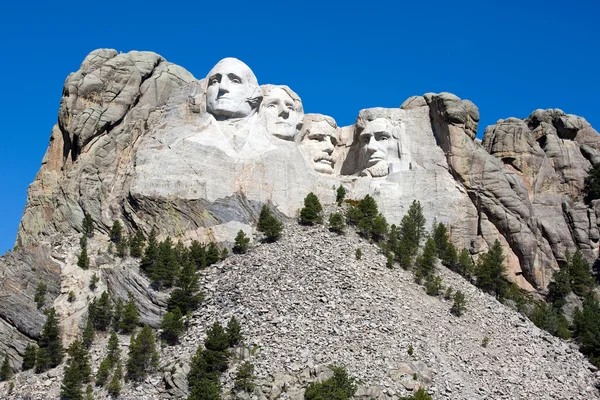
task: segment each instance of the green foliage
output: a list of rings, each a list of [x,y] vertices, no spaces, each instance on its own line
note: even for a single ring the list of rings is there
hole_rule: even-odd
[[[117,334],[113,331],[109,339],[108,344],[108,350],[106,358],[108,359],[111,367],[115,367],[120,360],[120,350],[118,338]]]
[[[144,379],[148,373],[155,369],[158,366],[159,356],[156,350],[156,343],[154,334],[149,326],[145,325],[140,331],[136,337],[134,334],[131,338],[131,342],[129,348],[129,358],[127,362],[127,379],[134,381],[140,381]]]
[[[120,324],[121,326],[121,321],[123,317],[124,303],[122,299],[121,298],[117,298],[116,302],[115,300],[112,322],[112,329],[117,332],[121,329]]]
[[[36,304],[38,309],[41,309],[43,306],[45,301],[45,297],[47,292],[47,286],[44,282],[40,282],[36,287],[36,291],[34,297],[34,301]]]
[[[139,323],[139,313],[135,304],[135,300],[129,292],[128,301],[123,310],[122,317],[120,318],[119,327],[122,333],[128,334],[132,332],[136,327]]]
[[[207,337],[205,340],[204,358],[206,362],[206,371],[209,373],[214,373],[219,374],[223,372],[227,369],[227,361],[228,357],[227,350],[229,346],[229,337],[221,325],[216,320],[212,327],[207,332]]]
[[[120,241],[120,242],[115,245],[117,256],[122,258],[127,256],[128,245],[129,243],[127,237],[123,237]]]
[[[414,353],[414,348],[412,344],[410,344],[407,350],[407,354],[410,356],[412,356]]]
[[[355,252],[355,256],[356,260],[360,260],[362,257],[362,252],[361,248],[357,248]]]
[[[77,263],[78,267],[79,267],[85,270],[89,269],[89,265],[90,261],[87,252],[87,247],[82,247],[79,256],[78,254],[78,259]]]
[[[254,375],[254,365],[246,360],[239,368],[236,374],[234,384],[233,390],[237,392],[245,392],[250,393],[254,391],[255,385],[254,381],[256,378]]]
[[[150,277],[152,281],[152,285],[157,289],[172,287],[175,279],[179,272],[180,266],[179,262],[178,262],[171,238],[168,237],[158,245],[158,253],[156,261],[150,272]]]
[[[8,380],[12,377],[13,373],[12,369],[11,369],[9,361],[8,354],[5,354],[3,362],[1,367],[0,368],[0,381],[4,381]]]
[[[176,282],[177,287],[170,295],[167,306],[168,311],[171,311],[178,307],[183,314],[187,314],[189,311],[193,311],[198,308],[204,297],[204,294],[200,291],[199,284],[199,277],[196,271],[196,265],[191,259],[184,262]]]
[[[308,225],[312,225],[316,223],[320,224],[323,220],[322,212],[323,208],[317,196],[311,191],[304,199],[304,206],[301,210],[299,219],[300,223]]]
[[[93,389],[91,385],[92,384],[88,384],[86,388],[86,393],[85,400],[94,400],[93,393]]]
[[[121,391],[121,385],[120,381],[121,381],[123,375],[122,372],[122,366],[120,361],[119,361],[116,366],[115,371],[111,380],[107,388],[107,392],[112,396],[114,397],[118,397]]]
[[[457,290],[454,295],[453,300],[453,304],[451,308],[451,313],[459,317],[463,315],[466,310],[466,298],[463,292],[459,290]]]
[[[435,243],[432,238],[428,238],[422,253],[417,257],[416,262],[415,277],[417,282],[420,283],[421,279],[424,279],[431,282],[436,270],[436,265],[438,251]]]
[[[90,214],[86,212],[84,215],[83,224],[82,222],[83,228],[83,233],[86,237],[90,238],[93,237],[94,232],[93,231],[93,222],[94,222]]]
[[[489,337],[485,336],[482,340],[481,345],[482,347],[486,348],[488,346],[489,342]]]
[[[219,259],[221,260],[225,260],[229,255],[229,252],[227,248],[225,246],[221,251]]]
[[[42,328],[39,343],[39,348],[37,352],[36,363],[35,369],[37,373],[43,372],[49,369],[57,366],[62,362],[63,352],[62,342],[60,337],[57,316],[54,308],[51,308],[46,311],[46,320],[44,325]]]
[[[475,267],[471,256],[469,252],[466,248],[463,248],[459,254],[458,261],[456,265],[454,270],[462,276],[469,280],[474,273]]]
[[[108,294],[105,290],[99,299],[95,299],[89,304],[88,309],[88,315],[92,322],[95,328],[102,331],[106,331],[109,327],[113,316],[112,309],[112,303]]]
[[[583,296],[594,287],[594,280],[591,274],[590,266],[583,256],[580,251],[577,251],[572,258],[568,257],[568,265],[567,269],[570,277],[570,285],[574,293],[579,296]]]
[[[413,200],[406,215],[402,218],[399,229],[401,239],[404,241],[406,250],[413,256],[417,253],[421,239],[425,236],[425,228],[426,220],[423,214],[422,208],[419,201]]]
[[[157,233],[155,229],[153,228],[150,233],[148,239],[147,245],[144,251],[144,255],[140,263],[140,267],[146,274],[150,275],[157,261],[158,257],[158,248]]]
[[[432,236],[438,250],[438,258],[441,260],[442,264],[452,269],[453,269],[458,260],[458,257],[455,246],[450,242],[446,226],[442,223],[436,223],[434,220]]]
[[[283,228],[283,224],[274,216],[272,214],[267,204],[262,207],[257,226],[258,231],[265,233],[265,238],[267,242],[273,242],[277,240],[281,235]]]
[[[170,345],[178,344],[179,336],[185,331],[185,327],[182,314],[179,308],[176,308],[172,311],[171,311],[164,315],[160,326],[163,331],[162,334],[162,339],[166,341]]]
[[[600,198],[600,164],[594,164],[588,172],[588,176],[584,179],[584,198],[587,203]]]
[[[235,317],[236,316],[232,316],[227,325],[226,329],[226,333],[228,337],[228,346],[233,347],[237,345],[242,342],[244,338],[241,332],[241,326]]]
[[[448,286],[444,295],[444,299],[449,300],[451,299],[453,295],[453,291],[452,287]]]
[[[86,325],[82,333],[82,342],[85,348],[89,349],[91,346],[93,342],[95,334],[95,330],[92,319],[91,319],[88,314],[87,322],[86,320]]]
[[[500,243],[497,239],[488,252],[481,255],[478,260],[475,270],[476,281],[476,285],[484,291],[495,295],[497,299],[501,300],[506,296],[508,289],[508,283],[504,276],[506,269],[504,265],[504,256],[502,252],[502,248]]]
[[[217,246],[214,242],[210,242],[207,249],[206,254],[206,266],[209,266],[219,262],[221,254]]]
[[[343,185],[340,184],[336,191],[336,201],[338,206],[341,206],[343,202],[347,192]]]
[[[191,244],[188,253],[189,259],[193,264],[197,270],[203,269],[208,265],[206,257],[206,250],[205,246],[201,244],[195,239]]]
[[[432,400],[432,397],[427,393],[423,387],[420,387],[412,396],[406,397],[402,397],[398,400]]]
[[[68,294],[67,302],[72,303],[74,300],[75,302],[76,297],[74,292],[72,291],[71,290]]]
[[[220,391],[220,383],[216,381],[203,376],[199,379],[198,379],[194,385],[190,385],[190,395],[188,396],[188,400],[221,400]]]
[[[587,295],[583,302],[583,307],[581,310],[577,309],[574,316],[573,325],[573,335],[577,338],[580,345],[580,351],[589,357],[591,362],[600,368],[600,304],[596,298],[592,295]]]
[[[130,252],[131,257],[140,258],[143,254],[143,247],[145,239],[142,230],[137,230],[135,234],[128,239]]]
[[[338,233],[343,233],[343,232],[345,228],[345,219],[342,213],[340,212],[336,212],[329,215],[329,230]]]
[[[335,373],[332,377],[321,382],[312,382],[306,390],[304,398],[307,400],[346,400],[351,398],[356,391],[356,384],[354,379],[348,376],[346,371],[343,367],[331,366],[329,367]]]
[[[110,375],[111,369],[112,369],[110,361],[107,356],[105,357],[100,364],[98,370],[96,374],[95,381],[96,386],[104,386],[107,382]]]
[[[22,370],[24,371],[32,369],[35,365],[36,361],[36,355],[37,351],[36,347],[32,344],[28,344],[25,349],[25,351],[22,364]]]
[[[563,339],[566,339],[570,338],[570,333],[568,329],[568,322],[560,309],[551,305],[549,306],[545,303],[542,302],[537,304],[529,317],[536,326],[547,331],[553,335]]]
[[[95,291],[97,287],[97,283],[99,282],[99,278],[95,272],[91,277],[89,285],[90,290]]]
[[[347,218],[349,222],[356,225],[359,232],[362,235],[366,238],[376,241],[382,240],[388,232],[388,224],[382,214],[378,212],[378,207],[374,199],[370,195],[366,195],[359,203],[357,208],[352,206],[348,209]]]
[[[234,241],[234,246],[232,249],[233,253],[238,254],[243,254],[247,252],[249,246],[250,238],[248,238],[245,234],[243,230],[240,230],[237,234]]]
[[[393,268],[394,264],[394,257],[392,253],[388,251],[386,257],[386,267],[391,268],[389,269]]]
[[[549,287],[548,299],[555,307],[560,308],[565,304],[565,298],[571,291],[571,285],[569,273],[567,267],[554,272],[553,277],[553,281],[549,283],[548,289]]]
[[[86,383],[90,380],[91,370],[89,355],[87,351],[79,340],[75,340],[68,349],[69,359],[67,363],[68,365],[65,369],[63,377],[63,381],[61,387],[61,400],[68,400],[83,399],[82,384]]]
[[[116,220],[113,224],[109,233],[109,237],[110,241],[116,245],[122,242],[123,238],[123,228],[120,222],[121,221]]]
[[[426,282],[425,286],[426,290],[426,294],[432,296],[438,296],[443,288],[442,283],[442,279],[440,276],[436,275],[431,275],[426,278]]]

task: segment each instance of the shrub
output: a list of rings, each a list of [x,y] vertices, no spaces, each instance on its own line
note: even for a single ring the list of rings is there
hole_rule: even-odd
[[[97,283],[99,282],[99,278],[95,272],[91,277],[89,285],[90,290],[95,291],[97,287]]]
[[[85,247],[82,247],[79,256],[78,254],[78,259],[77,263],[78,267],[85,270],[89,269],[89,267],[90,261],[87,252],[87,246],[83,246]]]
[[[122,242],[123,238],[123,228],[120,222],[121,221],[116,220],[113,224],[109,233],[109,237],[110,241],[116,245]]]
[[[226,332],[228,339],[228,343],[229,347],[233,347],[237,345],[243,341],[243,336],[241,332],[241,326],[235,317],[236,316],[232,316],[228,323],[226,328]]]
[[[329,215],[329,230],[337,233],[341,233],[344,231],[345,225],[345,219],[342,213],[340,212],[336,212]]]
[[[239,368],[236,374],[234,384],[233,390],[237,392],[245,392],[250,393],[254,390],[255,386],[254,381],[256,377],[253,375],[254,371],[254,365],[246,360]]]
[[[135,304],[135,300],[130,292],[129,295],[128,301],[125,305],[122,315],[120,319],[119,327],[122,333],[128,334],[132,332],[139,323],[139,313],[137,309]]]
[[[90,238],[93,237],[94,232],[93,231],[93,220],[90,214],[86,212],[84,215],[83,224],[82,222],[83,228],[83,233],[86,237]]]
[[[145,239],[142,230],[137,230],[135,234],[129,238],[128,243],[129,241],[130,255],[133,257],[138,258],[142,257],[144,251],[142,251]]]
[[[459,317],[463,315],[466,309],[466,300],[465,296],[463,292],[459,290],[458,289],[454,295],[453,301],[454,299],[453,304],[451,308],[451,313]]]
[[[39,348],[37,353],[35,369],[37,373],[43,372],[49,369],[57,366],[62,362],[63,352],[62,341],[60,337],[57,316],[54,308],[49,308],[46,313],[46,321],[42,329],[39,342]]]
[[[45,301],[45,297],[47,292],[47,286],[45,283],[41,282],[37,285],[36,291],[34,297],[34,301],[36,304],[38,309],[41,309],[43,306]]]
[[[349,377],[344,367],[330,366],[330,368],[335,373],[332,377],[321,382],[312,382],[306,390],[304,398],[307,400],[319,400],[323,399],[332,400],[343,400],[350,399],[356,391],[355,379]]]
[[[551,334],[560,338],[565,339],[570,338],[570,333],[568,329],[568,323],[561,310],[553,306],[549,306],[545,303],[542,302],[537,304],[529,317],[534,324],[540,328],[545,330]]]
[[[146,377],[147,373],[153,370],[158,366],[159,356],[156,350],[156,346],[154,334],[149,326],[145,325],[140,331],[137,336],[132,336],[129,348],[129,358],[127,362],[127,379],[134,381],[141,381]]]
[[[250,240],[245,234],[243,230],[240,230],[237,234],[234,241],[235,243],[233,249],[232,248],[233,253],[238,254],[243,254],[247,252]]]
[[[4,381],[8,380],[12,377],[13,373],[12,369],[11,369],[9,361],[8,354],[5,354],[3,362],[1,367],[0,368],[0,381]]]
[[[257,226],[257,229],[265,234],[265,239],[269,242],[273,242],[277,240],[280,236],[282,232],[283,228],[283,224],[274,216],[272,214],[268,206],[265,204],[262,208]]]
[[[488,346],[489,343],[489,339],[486,335],[482,340],[481,346],[485,348]]]
[[[355,252],[355,256],[356,260],[360,260],[362,257],[362,252],[361,248],[357,248]]]
[[[432,397],[426,392],[424,388],[420,387],[412,396],[406,397],[402,397],[398,400],[432,400]]]
[[[323,219],[322,214],[323,208],[317,196],[311,191],[304,199],[304,206],[300,212],[300,223],[308,225],[312,225],[316,223],[321,224]]]
[[[68,295],[67,301],[70,303],[73,303],[71,302],[75,301],[76,297],[74,292],[72,291],[70,291]]]
[[[31,369],[35,366],[36,359],[36,355],[37,351],[35,346],[32,344],[28,344],[25,349],[25,351],[22,364],[22,370],[25,371]]]
[[[425,289],[426,287],[426,294],[430,295],[431,296],[438,296],[440,293],[442,289],[442,279],[440,276],[436,275],[431,275],[427,277],[426,282]]]
[[[435,273],[436,268],[435,264],[437,259],[437,248],[432,238],[428,238],[422,253],[419,257],[417,257],[416,263],[415,276],[418,283],[424,278],[429,282]]]
[[[175,308],[173,311],[166,313],[161,322],[162,337],[168,344],[173,345],[177,343],[179,339],[180,334],[185,331],[185,325],[184,325],[181,312],[179,308]]]
[[[336,201],[338,206],[341,206],[347,192],[343,185],[340,184],[336,191]]]

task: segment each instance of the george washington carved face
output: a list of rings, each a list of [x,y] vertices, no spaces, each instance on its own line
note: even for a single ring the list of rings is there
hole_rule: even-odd
[[[217,63],[209,73],[207,77],[206,102],[207,111],[218,119],[241,118],[254,114],[262,97],[262,93],[254,74],[246,64],[234,58],[225,58]]]

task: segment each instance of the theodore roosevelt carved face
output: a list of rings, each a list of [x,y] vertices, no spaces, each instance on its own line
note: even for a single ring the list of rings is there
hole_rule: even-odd
[[[290,89],[286,86],[264,85],[263,90],[264,96],[259,113],[261,120],[270,134],[285,140],[293,140],[302,125],[303,115],[302,103],[299,97]]]
[[[338,138],[337,125],[331,117],[307,115],[305,119],[302,139],[300,143],[300,149],[316,171],[321,173],[332,174],[334,170],[335,160],[333,154]]]
[[[254,114],[262,98],[262,93],[254,74],[246,64],[234,58],[225,58],[216,64],[207,76],[206,103],[207,111],[219,120],[234,118],[243,118]]]

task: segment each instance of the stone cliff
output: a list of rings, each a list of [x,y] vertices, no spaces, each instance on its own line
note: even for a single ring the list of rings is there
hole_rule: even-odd
[[[335,185],[344,184],[351,199],[372,194],[389,223],[398,224],[413,200],[419,200],[428,221],[435,219],[448,225],[453,243],[476,257],[497,239],[501,241],[508,261],[508,278],[526,290],[545,290],[555,270],[565,262],[565,252],[580,249],[591,262],[598,253],[600,203],[584,204],[582,190],[589,167],[600,160],[599,134],[582,118],[554,110],[536,110],[525,120],[509,118],[486,128],[482,142],[476,136],[480,114],[474,104],[448,93],[414,96],[395,109],[372,108],[360,111],[355,125],[340,128],[331,117],[305,113],[299,96],[286,86],[261,85],[248,66],[235,59],[222,59],[204,79],[197,80],[186,70],[149,51],[118,54],[115,50],[101,49],[88,54],[78,71],[67,76],[56,124],[51,131],[49,146],[38,175],[30,186],[14,252],[0,259],[0,271],[7,276],[0,289],[14,297],[0,308],[0,352],[7,349],[15,362],[21,357],[25,343],[38,334],[44,316],[32,306],[32,293],[39,278],[53,283],[51,295],[62,301],[66,269],[72,266],[74,257],[61,259],[51,251],[81,234],[84,212],[92,216],[97,234],[106,234],[115,220],[121,220],[129,233],[139,228],[147,234],[152,230],[184,240],[215,240],[229,246],[240,228],[251,234],[262,204],[270,203],[281,216],[294,218],[306,193],[313,191],[325,203],[333,203]],[[112,269],[109,261],[99,272],[114,296],[126,296],[125,281],[138,288],[136,298],[145,305],[146,321],[156,326],[163,300],[144,290],[143,277]],[[10,335],[17,335],[21,344],[11,347]],[[26,290],[12,290],[11,279]],[[32,309],[27,315],[16,312],[22,309]],[[101,267],[101,256],[94,266]]]

